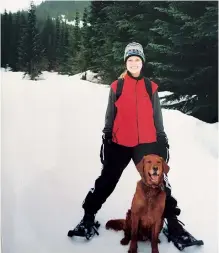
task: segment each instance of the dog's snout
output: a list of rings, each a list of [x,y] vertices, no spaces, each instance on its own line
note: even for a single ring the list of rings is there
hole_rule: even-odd
[[[158,171],[158,167],[156,166],[153,167],[154,172],[157,172]]]

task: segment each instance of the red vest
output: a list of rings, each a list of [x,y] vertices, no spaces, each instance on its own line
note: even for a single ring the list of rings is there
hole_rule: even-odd
[[[117,109],[116,117],[114,121],[113,128],[113,142],[117,143],[124,146],[131,147],[144,143],[149,143],[156,142],[156,129],[154,123],[153,110],[151,101],[145,87],[144,79],[136,80],[131,77],[126,75],[124,79],[124,83],[122,93],[118,100],[114,103]],[[151,81],[152,87],[152,95],[158,88],[157,84]],[[116,93],[117,84],[117,80],[111,84],[112,90]]]

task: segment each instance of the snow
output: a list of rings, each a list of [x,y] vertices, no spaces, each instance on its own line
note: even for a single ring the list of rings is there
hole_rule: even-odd
[[[15,73],[1,70],[2,79],[1,128],[2,200],[2,218],[1,223],[2,253],[84,253],[89,252],[120,253],[128,251],[128,246],[119,245],[123,233],[105,230],[104,225],[110,218],[123,218],[131,203],[137,181],[139,177],[133,163],[129,164],[115,190],[97,214],[97,218],[103,226],[99,229],[100,235],[87,242],[80,238],[67,238],[67,232],[79,222],[83,215],[81,205],[85,196],[101,172],[101,166],[99,155],[101,137],[108,97],[109,87],[81,80],[79,74],[71,77],[45,72],[39,81],[33,81],[22,79],[23,73]],[[184,250],[185,253],[216,253],[218,248],[217,224],[218,178],[218,123],[208,124],[177,111],[169,110],[163,110],[165,130],[169,138],[171,155],[169,164],[171,168],[169,176],[173,194],[177,199],[182,212],[179,219],[185,223],[188,230],[196,237],[203,240],[206,245],[199,247],[190,247]],[[161,252],[175,253],[179,252],[161,233],[160,238],[162,242],[159,246]],[[138,252],[142,253],[151,252],[150,243],[139,243]]]
[[[75,19],[73,20],[69,20],[65,17],[67,16],[63,14],[61,15],[60,16],[61,21],[69,25],[71,25],[75,26],[76,24],[76,20]],[[79,20],[79,27],[82,28],[83,27],[83,23],[85,23],[81,20]],[[91,24],[89,23],[86,24],[89,26],[91,26]],[[52,20],[53,20],[57,19],[53,17]]]
[[[3,0],[2,2],[1,0],[0,11],[2,13],[4,13],[5,9],[9,12],[15,13],[22,10],[27,11],[29,9],[31,0],[21,0],[17,1],[11,0]],[[32,0],[35,5],[37,5],[41,4],[42,0]]]
[[[79,79],[83,79],[84,76],[86,76],[86,80],[89,81],[93,83],[97,83],[101,84],[101,77],[97,75],[98,74],[93,72],[89,70],[85,72],[83,72],[77,76],[81,78]]]

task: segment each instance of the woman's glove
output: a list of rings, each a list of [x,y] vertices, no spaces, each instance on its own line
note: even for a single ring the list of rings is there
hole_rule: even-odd
[[[104,133],[102,136],[102,140],[103,144],[111,144],[112,142],[112,133],[110,132],[108,133]]]
[[[159,148],[159,152],[162,157],[164,158],[167,163],[168,163],[170,157],[169,152],[169,148],[170,148],[167,137],[165,136],[159,136],[161,137],[157,137],[157,143]]]
[[[167,137],[165,136],[158,136],[157,139],[158,144],[165,147],[169,149],[170,148]]]
[[[106,164],[107,158],[109,155],[110,150],[112,143],[112,133],[110,132],[108,133],[104,133],[102,136],[102,143],[100,151],[100,156],[101,162],[104,166]]]

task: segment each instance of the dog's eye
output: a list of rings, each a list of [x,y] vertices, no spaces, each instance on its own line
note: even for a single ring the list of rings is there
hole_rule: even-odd
[[[145,162],[147,162],[147,163],[151,164],[152,162],[149,160]]]
[[[159,161],[156,163],[160,164],[162,162]]]

